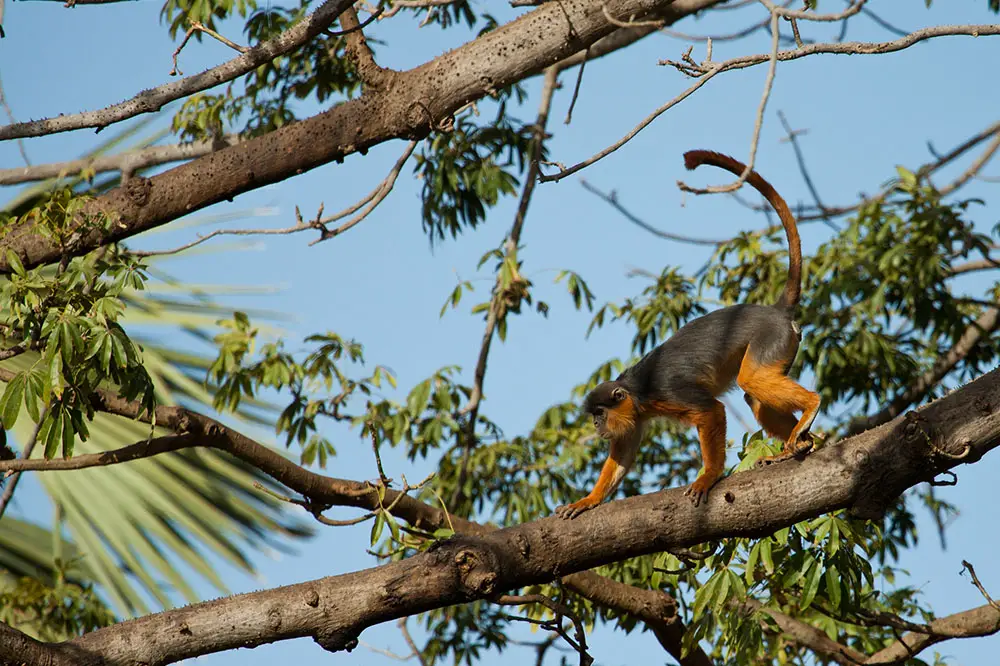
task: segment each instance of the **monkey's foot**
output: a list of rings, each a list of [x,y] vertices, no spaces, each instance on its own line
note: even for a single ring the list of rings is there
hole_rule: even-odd
[[[562,506],[555,508],[555,514],[563,519],[570,520],[584,512],[595,507],[600,504],[600,500],[592,499],[589,496],[567,505]]]
[[[815,436],[811,433],[804,433],[797,442],[791,445],[786,444],[782,452],[776,455],[764,457],[758,460],[755,464],[755,468],[760,468],[795,458],[800,460],[805,458],[813,449]]]
[[[722,476],[722,471],[717,473],[709,474],[703,471],[690,486],[685,490],[684,495],[689,497],[695,506],[699,506],[703,499],[707,499],[707,495],[709,491]]]

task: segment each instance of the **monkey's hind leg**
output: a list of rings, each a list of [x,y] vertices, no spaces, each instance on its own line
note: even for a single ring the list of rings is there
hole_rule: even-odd
[[[758,421],[770,435],[784,439],[785,444],[780,454],[763,458],[756,465],[763,466],[806,455],[813,448],[813,439],[809,432],[820,405],[820,398],[817,394],[802,387],[784,373],[788,363],[783,361],[776,364],[762,364],[748,350],[742,362],[736,383],[746,392],[746,400]],[[803,415],[797,419],[792,415],[797,410]]]

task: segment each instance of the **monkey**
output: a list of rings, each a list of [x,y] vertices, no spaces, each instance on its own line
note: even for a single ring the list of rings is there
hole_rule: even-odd
[[[784,441],[782,453],[759,460],[759,466],[806,455],[813,446],[809,430],[820,407],[820,395],[799,385],[787,374],[798,350],[802,332],[793,317],[801,295],[801,245],[795,218],[779,193],[754,170],[745,180],[767,200],[782,221],[789,248],[789,269],[783,292],[774,305],[736,304],[693,319],[677,330],[675,334],[612,380],[600,384],[585,397],[584,411],[591,416],[598,435],[610,442],[610,453],[591,492],[581,500],[556,508],[556,515],[568,520],[600,504],[614,492],[634,461],[648,421],[664,416],[697,429],[704,469],[684,492],[697,507],[724,473],[726,438],[726,413],[718,397],[738,384],[758,423],[768,434]],[[707,163],[741,176],[747,166],[732,157],[712,151],[692,150],[683,155],[688,171]]]

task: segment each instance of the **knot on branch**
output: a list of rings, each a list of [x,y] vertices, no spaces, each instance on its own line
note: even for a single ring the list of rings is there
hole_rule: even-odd
[[[358,636],[353,632],[342,629],[330,629],[318,632],[314,637],[314,640],[320,647],[329,652],[345,651],[350,652],[358,645]]]
[[[134,176],[126,181],[123,185],[125,194],[130,203],[140,207],[145,206],[149,199],[152,185],[149,179],[141,176]]]
[[[496,558],[489,557],[489,551],[476,551],[468,549],[462,549],[456,554],[454,561],[457,566],[462,584],[471,594],[477,597],[485,597],[494,593],[498,577],[495,568],[495,563],[489,561]]]
[[[487,598],[502,590],[500,584],[502,567],[501,563],[502,559],[486,541],[478,537],[464,536],[457,536],[432,546],[427,552],[434,554],[437,566],[453,566],[459,585],[469,599]]]
[[[414,139],[423,139],[428,135],[433,124],[434,120],[430,110],[424,100],[418,100],[411,103],[407,108],[405,112],[405,122],[407,130],[407,138]]]

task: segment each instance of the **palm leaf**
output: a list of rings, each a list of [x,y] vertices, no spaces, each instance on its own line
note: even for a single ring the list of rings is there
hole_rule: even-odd
[[[312,534],[298,518],[291,518],[286,505],[253,487],[255,482],[272,488],[275,484],[262,473],[220,452],[206,449],[184,451],[121,465],[68,472],[38,474],[42,486],[59,510],[72,542],[61,545],[65,556],[80,558],[74,571],[87,581],[93,581],[120,616],[148,612],[151,606],[168,607],[179,601],[198,601],[191,575],[226,593],[222,577],[206,557],[252,575],[255,571],[250,550],[287,549],[287,540]],[[209,340],[216,321],[232,312],[212,301],[214,295],[254,290],[214,285],[188,285],[152,267],[148,289],[123,295],[128,306],[122,323],[143,349],[143,359],[161,404],[182,404],[204,411],[211,411],[212,389],[201,381],[212,358],[202,353],[178,350],[177,332],[186,331],[195,345]],[[30,575],[53,571],[53,530],[6,515],[0,523],[0,567],[13,574]],[[91,438],[74,446],[77,454],[110,450],[165,433],[116,416],[99,414],[90,426]],[[243,430],[253,424],[272,426],[273,406],[253,400],[247,402],[248,410],[233,417]],[[22,208],[56,184],[53,180],[27,189],[6,207]],[[17,442],[26,442],[34,425],[23,410],[12,433]],[[26,369],[40,357],[27,352],[0,365],[15,371]],[[108,151],[145,126],[144,122],[99,146],[91,155]],[[274,319],[276,313],[261,312],[257,315]],[[136,142],[145,146],[159,135]],[[213,216],[203,218],[200,223],[213,222]],[[72,184],[84,184],[77,178],[69,178]]]

